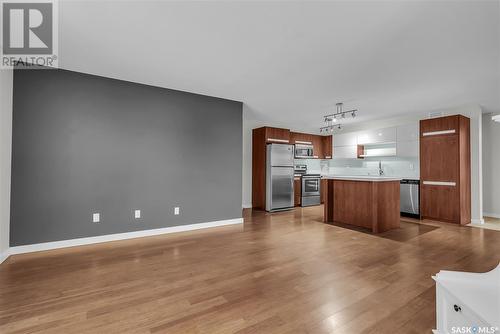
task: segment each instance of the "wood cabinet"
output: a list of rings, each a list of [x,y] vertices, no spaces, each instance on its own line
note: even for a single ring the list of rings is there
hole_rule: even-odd
[[[296,144],[313,145],[313,159],[331,159],[333,153],[332,144],[332,140],[333,140],[331,135],[327,136],[323,136],[304,133],[290,132],[290,144]]]
[[[436,118],[433,119],[423,120],[420,123],[420,137],[424,136],[441,135],[450,135],[457,134],[459,130],[459,124],[463,122],[466,117],[458,115],[453,116],[449,116]]]
[[[296,144],[304,144],[313,146],[313,153],[316,158],[325,159],[330,159],[332,154],[332,136],[322,136],[304,133],[292,132],[288,129],[269,127],[261,127],[252,130],[252,208],[265,210],[266,198],[266,144],[271,143]],[[300,183],[299,179],[298,186],[296,181],[294,182],[295,188],[295,205],[300,205],[301,198]]]
[[[252,207],[258,209],[265,210],[266,196],[266,147],[267,143],[281,143],[288,144],[290,140],[290,131],[286,129],[267,127],[257,128],[252,130]]]
[[[290,131],[291,130],[287,129],[268,127],[264,127],[265,137],[266,142],[287,143],[291,142],[290,141]]]
[[[424,120],[420,121],[420,162],[421,184],[420,188],[421,216],[425,218],[461,224],[469,224],[471,220],[471,191],[470,168],[470,120],[466,117],[460,115],[450,116]]]
[[[320,184],[320,200],[321,204],[323,204],[325,200],[326,196],[327,186],[327,179],[321,179]]]
[[[325,159],[331,159],[333,155],[333,136],[331,135],[327,135],[329,136],[321,136],[322,142],[323,152],[322,158]]]
[[[301,179],[300,177],[296,177],[295,179],[294,177],[294,206],[300,206],[301,204]]]
[[[298,144],[313,145],[313,135],[311,134],[301,133],[295,132],[291,132],[290,135],[290,143],[293,144]]]
[[[368,229],[375,233],[379,233],[400,227],[400,182],[396,180],[378,181],[341,180],[335,179],[325,179],[326,183],[324,197],[324,222],[331,222],[348,224]]]
[[[318,159],[323,159],[324,157],[323,149],[322,144],[322,136],[320,136],[314,135],[312,139],[313,141],[313,158]]]

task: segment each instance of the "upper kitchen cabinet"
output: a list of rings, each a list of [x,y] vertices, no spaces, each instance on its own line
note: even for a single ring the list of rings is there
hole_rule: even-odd
[[[455,116],[449,116],[436,118],[432,119],[424,120],[420,122],[420,129],[421,137],[435,136],[438,135],[453,135],[458,133],[460,125],[461,119],[458,114]]]
[[[391,127],[389,128],[380,129],[374,130],[362,131],[358,133],[357,140],[358,145],[376,144],[385,143],[396,143],[396,127]]]
[[[312,139],[313,141],[313,158],[318,159],[322,159],[324,158],[322,136],[320,136],[314,135]]]
[[[419,126],[418,122],[414,122],[414,123],[399,126],[396,128],[397,136],[397,140],[398,142],[405,141],[418,141],[419,139]]]
[[[335,146],[334,149],[334,156],[333,156],[335,159],[340,158],[356,159],[358,156],[358,146],[356,145],[351,145],[349,146]]]
[[[329,136],[321,136],[322,142],[323,152],[323,158],[326,159],[331,159],[333,155],[333,144],[332,146],[333,136],[331,135],[327,135]]]
[[[419,141],[415,140],[416,141],[398,141],[396,144],[396,154],[398,157],[405,158],[418,158],[419,156]]]
[[[334,147],[345,146],[355,146],[358,144],[357,141],[357,133],[353,132],[349,133],[345,133],[335,134],[333,140],[334,138],[333,145]]]
[[[357,132],[351,132],[349,133],[341,133],[333,135],[333,147],[334,153],[333,158],[357,158]]]
[[[396,149],[398,157],[411,158],[418,158],[419,154],[419,126],[418,122],[414,122],[414,123],[398,126],[396,130],[397,132],[397,142]]]
[[[290,131],[291,130],[287,129],[268,127],[264,127],[265,131],[265,141],[267,142],[284,143],[289,143],[290,141]]]
[[[333,150],[332,147],[332,136],[323,136],[304,133],[290,132],[290,144],[311,145],[313,149],[313,159],[331,159]]]
[[[313,135],[304,133],[292,132],[290,132],[290,143],[293,144],[312,145],[313,145]]]

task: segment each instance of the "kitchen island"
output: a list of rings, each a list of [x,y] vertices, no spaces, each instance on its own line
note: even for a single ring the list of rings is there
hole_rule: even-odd
[[[377,176],[322,176],[327,180],[324,192],[324,222],[329,223],[339,223],[351,225],[367,229],[374,233],[379,233],[400,227],[400,178]]]

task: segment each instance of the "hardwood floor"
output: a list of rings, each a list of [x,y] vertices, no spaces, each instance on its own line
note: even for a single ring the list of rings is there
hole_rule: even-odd
[[[377,235],[322,223],[322,206],[271,214],[246,211],[243,226],[231,226],[15,256],[0,265],[0,333],[332,333],[429,333],[435,324],[435,287],[431,276],[442,269],[484,272],[493,269],[500,260],[500,232],[496,231],[429,222],[421,224],[401,221],[401,229]]]
[[[500,218],[486,217],[485,215],[484,219],[484,223],[482,224],[477,224],[473,226],[475,227],[490,229],[500,231]]]

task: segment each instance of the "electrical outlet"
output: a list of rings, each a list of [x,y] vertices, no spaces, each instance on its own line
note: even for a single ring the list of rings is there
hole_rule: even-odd
[[[409,168],[410,170],[414,170],[414,164],[412,163],[410,163]]]
[[[93,213],[92,218],[93,223],[99,223],[100,221],[100,213]]]
[[[180,213],[180,207],[174,207],[174,215],[179,215]]]
[[[136,210],[138,209],[134,210],[134,218],[136,219],[140,219],[141,217],[141,210]]]

